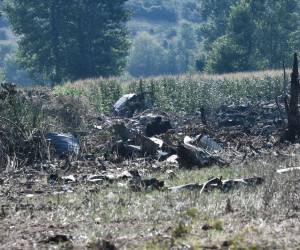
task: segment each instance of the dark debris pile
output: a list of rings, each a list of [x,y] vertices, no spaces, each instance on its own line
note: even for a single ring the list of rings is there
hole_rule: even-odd
[[[242,105],[221,106],[214,114],[204,115],[204,111],[192,115],[188,114],[168,113],[158,110],[145,101],[144,95],[138,94],[130,94],[123,97],[114,105],[112,115],[108,116],[103,115],[91,120],[86,133],[78,133],[75,138],[72,134],[50,133],[45,136],[48,145],[54,149],[52,158],[44,161],[38,161],[14,172],[21,171],[29,176],[46,174],[50,185],[57,183],[110,183],[122,180],[131,180],[127,183],[133,190],[164,189],[164,182],[153,178],[148,179],[143,177],[156,171],[170,171],[181,168],[186,169],[209,167],[215,165],[223,167],[267,154],[271,154],[275,150],[280,148],[279,138],[285,126],[285,116],[282,104],[270,103],[249,103]],[[215,182],[207,184],[188,184],[181,187],[168,188],[170,190],[195,189],[203,190],[215,188],[227,190],[229,186],[245,186],[262,183],[262,177],[252,177],[255,179],[225,180],[214,178]]]

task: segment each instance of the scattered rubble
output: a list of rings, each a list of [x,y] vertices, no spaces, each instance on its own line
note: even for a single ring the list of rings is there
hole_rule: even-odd
[[[294,167],[290,168],[280,169],[276,170],[276,173],[281,174],[288,173],[296,171],[300,171],[300,167]]]
[[[217,189],[223,192],[228,192],[235,188],[244,187],[254,187],[260,185],[265,181],[265,177],[255,177],[238,179],[234,179],[222,180],[222,177],[218,178],[218,177],[214,178],[213,178],[202,184],[194,183],[172,187],[167,188],[169,191],[176,192],[186,190],[191,191],[198,190],[201,192],[200,193],[212,191]]]
[[[48,173],[48,184],[53,185],[60,183],[66,185],[77,183],[100,185],[105,183],[126,182],[131,189],[136,191],[151,190],[168,190],[176,192],[183,190],[197,190],[201,193],[217,189],[227,192],[235,188],[261,185],[265,177],[259,177],[223,180],[219,178],[213,178],[205,183],[188,183],[184,185],[172,187],[165,187],[164,181],[153,178],[145,178],[143,172],[166,171],[169,180],[177,177],[173,169],[183,168],[181,169],[203,168],[213,166],[225,167],[235,162],[242,162],[248,159],[272,152],[278,141],[280,129],[285,122],[286,118],[280,110],[283,106],[281,102],[273,103],[249,103],[237,105],[225,105],[218,109],[215,115],[205,112],[205,120],[202,113],[196,113],[192,115],[167,113],[149,107],[145,97],[146,93],[136,94],[132,93],[122,96],[113,106],[115,115],[107,116],[103,115],[93,121],[89,131],[78,139],[73,134],[55,133],[49,133],[44,136],[59,157],[56,162],[40,163],[35,164]],[[298,170],[298,168],[276,170],[278,174]],[[56,171],[61,168],[69,172],[61,175]],[[94,169],[86,175],[86,169]],[[69,155],[75,156],[72,160]]]
[[[69,242],[73,239],[71,238],[73,237],[62,234],[55,234],[57,235],[50,236],[46,239],[39,242],[41,243],[52,244],[59,244],[67,242]]]
[[[46,138],[55,149],[55,150],[58,155],[62,155],[70,153],[73,154],[78,154],[79,152],[79,142],[74,136],[70,134],[58,133],[48,133],[46,136]]]
[[[114,107],[114,111],[118,116],[125,117],[131,117],[133,116],[135,112],[145,110],[147,106],[146,103],[145,98],[145,94],[147,93],[140,93],[138,94],[132,93],[123,96],[114,104],[113,109]]]
[[[165,119],[161,116],[152,116],[150,121],[147,124],[145,130],[145,135],[149,137],[166,133],[168,130],[172,129],[172,126],[169,120],[163,120]],[[148,117],[149,119],[149,116]]]
[[[258,135],[270,135],[275,132],[279,129],[283,127],[287,118],[283,111],[284,111],[285,107],[283,102],[271,103],[263,102],[259,102],[254,104],[249,102],[245,104],[237,105],[222,106],[217,112],[217,122],[219,128],[231,128],[237,130],[245,131],[247,134]]]
[[[194,139],[188,136],[187,135],[184,139],[184,143],[178,146],[178,155],[179,159],[178,159],[181,166],[188,167],[195,166],[202,167],[211,165],[215,164],[224,166],[227,163],[219,157],[212,154],[205,150],[205,149],[197,147],[191,144],[197,139]]]

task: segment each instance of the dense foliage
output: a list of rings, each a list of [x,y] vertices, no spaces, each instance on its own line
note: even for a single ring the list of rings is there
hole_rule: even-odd
[[[300,2],[296,0],[260,1],[246,0],[144,0],[110,1],[111,6],[119,6],[119,8],[107,10],[103,9],[97,11],[96,1],[86,0],[73,0],[66,5],[65,1],[55,1],[54,15],[57,29],[52,29],[50,19],[51,15],[51,0],[44,3],[37,1],[6,0],[10,7],[19,2],[18,7],[20,12],[10,13],[12,27],[16,26],[16,22],[34,22],[27,25],[27,36],[15,37],[7,27],[8,23],[4,15],[0,21],[0,52],[1,56],[0,65],[5,79],[18,82],[28,83],[27,74],[20,69],[20,65],[39,80],[47,78],[55,82],[98,76],[107,76],[119,74],[126,64],[125,73],[136,77],[191,73],[198,71],[205,71],[213,73],[220,73],[242,71],[252,71],[264,69],[277,69],[282,67],[283,61],[288,66],[293,52],[299,50],[300,42]],[[109,20],[113,17],[117,22],[113,28]],[[132,45],[126,61],[127,50],[129,46],[129,39]],[[27,11],[30,2],[38,3]],[[130,19],[123,7],[130,12]],[[23,34],[19,26],[17,33]],[[128,17],[128,22],[125,30],[124,25]],[[36,36],[37,32],[41,31],[42,35]],[[15,42],[19,40],[19,49]],[[126,28],[128,33],[128,41],[126,37]],[[101,3],[105,5],[108,0]]]
[[[120,74],[126,63],[125,59],[129,45],[126,38],[127,34],[125,23],[128,19],[128,14],[124,7],[125,0],[117,0],[113,1],[107,0],[74,0],[66,2],[59,0],[44,1],[28,0],[8,0],[5,7],[11,25],[15,33],[20,36],[19,45],[19,57],[21,65],[36,78],[41,77],[57,83],[67,80],[72,80],[90,77],[105,76]]]
[[[293,52],[298,51],[300,44],[300,8],[298,0],[280,0],[276,1],[266,0],[259,1],[253,0],[232,0],[222,1],[210,0],[205,2],[202,6],[202,15],[206,21],[203,26],[206,49],[209,51],[207,63],[207,70],[215,72],[228,72],[252,70],[271,68],[278,68],[282,67],[282,63],[288,61]]]
[[[127,5],[132,13],[132,19],[128,25],[133,44],[130,56],[128,62],[128,70],[131,75],[136,76],[149,76],[165,74],[181,74],[186,72],[195,70],[196,60],[200,57],[199,48],[201,46],[199,33],[201,20],[200,9],[200,2],[193,0],[182,1],[180,0],[129,0]]]
[[[299,49],[300,43],[300,2],[296,0],[280,0],[276,1],[266,0],[259,1],[253,0],[227,0],[175,1],[153,0],[149,1],[137,0],[130,0],[129,2],[134,14],[139,21],[136,25],[130,25],[131,33],[135,35],[134,44],[129,62],[129,72],[133,75],[137,75],[136,65],[143,61],[148,54],[143,54],[143,48],[149,48],[156,49],[157,53],[161,59],[159,60],[154,56],[149,57],[147,63],[154,66],[150,67],[139,68],[138,73],[143,76],[165,74],[179,74],[185,72],[191,72],[196,70],[214,72],[218,73],[255,70],[274,68],[281,68],[284,61],[289,63],[291,54]],[[165,13],[173,13],[173,15],[165,14],[165,20],[161,15],[158,19],[152,12],[157,9],[163,9]],[[139,46],[140,33],[148,31],[148,38],[144,40],[144,46]],[[151,10],[152,15],[142,14]],[[138,25],[142,27],[142,31],[138,29]],[[142,55],[137,58],[137,54]]]

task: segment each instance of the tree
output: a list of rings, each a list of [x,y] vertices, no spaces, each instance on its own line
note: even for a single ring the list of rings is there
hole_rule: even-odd
[[[242,71],[255,70],[269,68],[280,68],[283,61],[286,61],[290,54],[298,48],[299,44],[299,28],[300,12],[298,0],[277,0],[279,1],[263,0],[259,1],[253,0],[240,0],[236,1],[224,1],[222,4],[231,2],[230,5],[223,6],[226,11],[227,15],[214,16],[217,12],[209,11],[211,19],[208,24],[210,25],[212,19],[215,30],[220,30],[219,34],[216,38],[217,33],[203,33],[206,37],[206,43],[209,54],[206,68],[215,72]],[[206,4],[214,2],[209,0]],[[224,9],[221,13],[225,13]]]
[[[19,66],[17,62],[16,61],[16,56],[14,52],[11,52],[13,53],[7,55],[4,59],[3,74],[4,75],[3,77],[5,81],[17,83],[22,83],[22,85],[28,85],[33,84],[33,81],[31,80],[26,72],[18,67]]]
[[[230,12],[230,8],[240,0],[201,0],[201,15],[205,22],[202,25],[201,29],[203,34],[206,41],[205,42],[206,48],[210,48],[211,44],[218,38],[226,34],[227,29],[228,25],[227,20]]]
[[[149,34],[143,31],[136,39],[133,45],[132,51],[129,62],[128,67],[129,73],[133,76],[152,76],[156,75],[165,74],[166,52],[164,48]]]
[[[299,0],[279,0],[275,1],[269,0],[256,1],[252,0],[251,3],[253,13],[257,24],[256,33],[257,48],[260,50],[262,55],[264,55],[265,59],[268,63],[268,68],[280,68],[282,65],[282,61],[288,61],[293,52],[298,49],[296,37],[294,37],[295,32],[299,31],[300,9],[300,4]]]
[[[127,31],[125,23],[128,19],[128,14],[124,7],[126,0],[71,0],[67,1],[61,0],[50,0],[46,1],[32,0],[6,0],[5,5],[5,9],[14,32],[19,36],[19,59],[21,66],[27,70],[33,77],[42,76],[54,83],[59,83],[65,80],[73,80],[90,77],[118,75],[126,65],[126,58],[129,47],[129,43],[127,39]]]
[[[250,1],[242,0],[239,4],[232,6],[230,10],[230,14],[228,18],[228,29],[227,34],[217,39],[212,45],[212,49],[210,55],[210,59],[208,60],[207,69],[210,71],[214,71],[221,73],[239,71],[253,70],[257,68],[256,64],[256,60],[253,59],[256,54],[254,41],[255,33],[255,22],[249,2]]]
[[[239,59],[244,53],[244,52],[241,47],[236,44],[232,39],[231,37],[227,35],[226,37],[226,35],[219,38],[213,43],[211,52],[210,53],[207,62],[206,67],[207,71],[211,72],[215,72],[222,73],[238,71],[239,67]]]
[[[190,71],[195,70],[196,66],[196,55],[195,53],[197,49],[198,45],[196,36],[194,28],[192,24],[188,22],[183,22],[180,27],[179,33],[177,37],[171,41],[168,47],[167,65],[167,70],[168,74],[181,74]]]

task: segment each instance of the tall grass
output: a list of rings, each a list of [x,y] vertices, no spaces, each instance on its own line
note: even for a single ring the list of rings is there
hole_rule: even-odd
[[[97,79],[92,79],[82,80],[72,83],[67,83],[64,85],[55,87],[53,93],[55,95],[64,95],[76,97],[87,97],[91,105],[92,105],[100,112],[108,112],[110,109],[112,104],[122,95],[123,91],[121,84],[119,80],[114,78],[106,79],[99,78]]]
[[[123,94],[133,92],[147,91],[154,100],[155,105],[163,110],[178,112],[178,111],[191,112],[198,111],[201,107],[214,108],[223,104],[236,103],[240,103],[250,101],[269,101],[281,94],[283,78],[282,72],[278,71],[264,71],[260,72],[241,73],[222,75],[208,75],[204,74],[173,76],[166,76],[150,78],[124,80],[120,78],[103,79],[103,78],[83,80],[72,83],[68,83],[61,86],[57,86],[54,90],[54,95],[63,95],[82,96],[87,97],[90,102],[98,111],[105,112],[109,111],[113,103]]]

